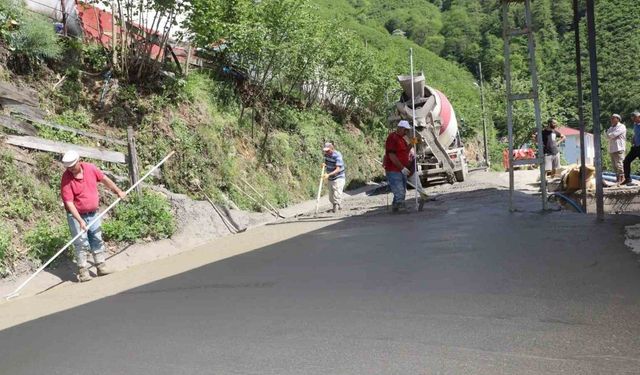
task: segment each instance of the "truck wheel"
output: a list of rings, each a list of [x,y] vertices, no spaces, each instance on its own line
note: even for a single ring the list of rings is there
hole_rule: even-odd
[[[466,180],[468,173],[468,168],[466,164],[464,164],[461,170],[457,171],[454,172],[455,176],[457,182],[463,182]]]
[[[457,172],[451,173],[452,172],[448,172],[446,176],[446,179],[447,183],[452,184],[454,184],[456,181]]]

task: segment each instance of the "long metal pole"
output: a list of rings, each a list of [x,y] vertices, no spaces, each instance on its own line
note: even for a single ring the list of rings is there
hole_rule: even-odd
[[[79,238],[93,225],[98,222],[102,217],[120,202],[123,199],[119,197],[117,199],[93,220],[87,225],[87,229],[80,232],[68,242],[53,256],[39,268],[27,279],[21,284],[11,293],[5,296],[6,299],[14,298],[18,296],[20,291],[38,274],[43,270]],[[175,151],[171,151],[167,156],[150,170],[139,180],[128,189],[126,190],[125,195],[128,195],[133,190],[155,170],[168,160],[172,156],[174,155]]]
[[[513,111],[511,97],[511,75],[510,52],[510,41],[508,15],[509,3],[504,0],[502,9],[503,25],[504,53],[504,73],[505,77],[507,122],[508,134],[508,140],[509,182],[509,210],[514,212],[514,204],[513,199],[514,191],[514,187],[513,144]]]
[[[536,63],[535,44],[532,28],[532,23],[531,0],[525,0],[525,8],[526,26],[529,30],[528,35],[529,63],[532,85],[535,118],[537,133],[538,157],[540,164],[540,172],[542,209],[546,211],[548,207],[547,196],[545,157],[543,148],[542,137],[541,114],[538,85],[538,79]]]
[[[573,23],[575,36],[575,55],[576,73],[577,95],[578,116],[580,135],[581,180],[581,187],[582,193],[581,204],[585,213],[587,213],[587,202],[586,179],[586,166],[585,133],[584,110],[582,78],[581,48],[580,37],[580,18],[579,13],[578,0],[573,0],[573,6],[574,16]]]
[[[484,98],[483,79],[482,66],[481,62],[478,63],[480,83],[481,102],[482,118],[483,129],[483,133],[484,153],[485,165],[488,169],[490,166],[490,161],[488,157],[487,129],[486,125],[486,121],[485,102]]]
[[[321,172],[319,182],[315,212],[315,216],[319,215],[318,214],[320,204],[320,200],[322,191],[323,182],[325,171],[325,163],[321,163]]]
[[[413,50],[414,49],[410,48],[410,56],[411,84],[412,106],[412,131],[413,131],[411,143],[414,149],[414,186],[418,186],[418,177],[417,150],[417,146],[414,142],[416,138],[416,129],[415,94],[414,69],[413,56]],[[419,207],[418,198],[418,190],[414,188],[415,194],[415,207],[417,212]]]
[[[596,178],[596,209],[597,219],[601,221],[604,220],[603,189],[602,174],[601,142],[600,113],[599,87],[598,80],[596,41],[594,0],[587,0],[587,27],[589,47],[591,86],[592,116],[593,124],[594,148],[595,155],[594,159]]]

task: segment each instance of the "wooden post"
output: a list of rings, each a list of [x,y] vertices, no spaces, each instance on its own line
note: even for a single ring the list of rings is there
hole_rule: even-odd
[[[187,51],[187,53],[186,62],[184,70],[185,76],[188,76],[191,62],[192,46],[192,45],[190,42]]]
[[[117,66],[118,59],[117,54],[117,45],[116,22],[115,18],[116,10],[116,5],[115,1],[111,1],[111,33],[112,63],[112,69],[115,70]]]
[[[128,150],[129,154],[128,161],[130,180],[132,185],[136,183],[139,179],[138,163],[138,159],[136,150],[134,132],[132,126],[128,126],[127,131]],[[135,190],[138,195],[142,194],[141,193],[141,187],[138,185]]]

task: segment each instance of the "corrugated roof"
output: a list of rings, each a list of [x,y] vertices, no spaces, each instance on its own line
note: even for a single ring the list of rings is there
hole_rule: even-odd
[[[557,129],[558,132],[565,136],[575,135],[579,135],[580,133],[581,132],[577,129],[572,128],[568,127],[562,127]],[[585,134],[591,134],[586,132],[585,132]]]

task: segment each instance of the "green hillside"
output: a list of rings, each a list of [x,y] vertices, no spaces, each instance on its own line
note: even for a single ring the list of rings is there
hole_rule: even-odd
[[[328,19],[337,19],[340,25],[353,31],[370,47],[380,51],[392,75],[408,74],[410,70],[409,49],[414,48],[414,65],[416,72],[424,72],[427,84],[444,92],[451,101],[458,115],[464,122],[461,131],[466,138],[472,138],[481,127],[480,93],[478,87],[474,85],[475,79],[471,73],[457,63],[449,61],[439,56],[427,47],[442,42],[443,37],[437,34],[440,13],[437,7],[425,0],[414,0],[401,2],[383,1],[320,0],[316,2],[322,16]],[[415,28],[415,35],[393,36],[385,26],[389,20],[399,20],[395,27],[401,29],[406,25],[420,24],[431,32],[425,33]],[[399,85],[391,83],[391,92],[395,89],[399,90]],[[396,95],[389,100],[397,100]],[[413,16],[405,17],[408,13]],[[421,43],[415,43],[414,39]]]
[[[478,63],[482,63],[484,76],[487,83],[487,102],[489,122],[495,130],[498,139],[506,135],[506,121],[504,97],[502,22],[500,2],[492,0],[393,0],[387,1],[357,0],[327,1],[318,2],[324,15],[343,19],[343,23],[378,48],[389,51],[400,68],[406,66],[406,48],[415,43],[417,66],[424,70],[430,83],[441,88],[454,99],[456,107],[475,127],[478,112],[473,92],[471,73],[478,80]],[[597,43],[600,81],[601,113],[600,123],[606,128],[611,113],[620,113],[629,124],[629,114],[640,106],[640,91],[636,89],[640,70],[640,61],[634,56],[640,45],[640,32],[634,23],[640,16],[640,9],[634,0],[596,1]],[[543,118],[556,117],[564,124],[577,127],[577,107],[573,15],[572,0],[537,0],[532,2],[533,22],[536,38],[537,65],[540,79],[540,94]],[[516,38],[512,44],[512,67],[514,88],[527,91],[530,86],[526,56],[527,47],[525,38]],[[584,93],[587,127],[591,130],[590,84],[584,2],[580,2]],[[514,120],[516,143],[525,142],[534,127],[532,104],[528,103],[517,103]],[[524,22],[523,5],[512,5],[508,21],[514,27],[521,27]],[[465,72],[461,73],[436,57],[459,64]],[[390,35],[397,30],[403,31],[408,40]]]

